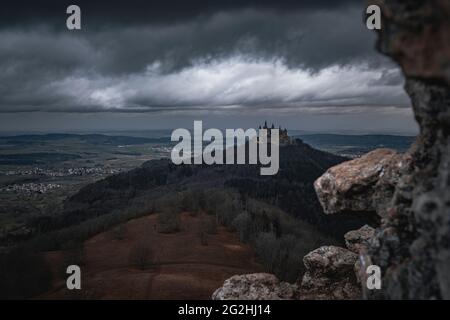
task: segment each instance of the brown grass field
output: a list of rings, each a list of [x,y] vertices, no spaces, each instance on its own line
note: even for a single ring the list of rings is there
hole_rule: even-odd
[[[45,256],[52,266],[54,276],[53,289],[38,298],[43,299],[65,299],[70,298],[93,299],[209,299],[214,290],[221,286],[224,280],[236,274],[261,272],[263,267],[256,262],[254,253],[250,247],[239,242],[238,234],[227,231],[224,227],[218,226],[216,234],[207,234],[207,245],[201,243],[200,233],[203,216],[193,216],[188,213],[181,213],[181,231],[171,234],[162,234],[157,231],[157,214],[147,216],[129,221],[123,225],[123,236],[119,240],[112,230],[98,234],[84,243],[83,263],[80,265],[82,274],[81,278],[82,290],[67,290],[65,282],[66,276],[64,263],[65,251],[46,252]],[[148,247],[151,253],[150,263],[144,268],[135,267],[130,261],[130,252],[138,245],[144,244]]]

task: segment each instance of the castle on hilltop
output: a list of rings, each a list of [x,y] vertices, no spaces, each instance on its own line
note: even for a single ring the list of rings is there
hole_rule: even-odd
[[[288,135],[288,132],[286,128],[282,129],[280,125],[279,128],[279,140],[280,144],[289,144],[291,143],[291,139]],[[275,127],[273,123],[272,124],[270,128],[267,124],[267,121],[265,121],[264,126],[259,125],[259,129],[267,129],[268,131],[268,137],[272,136],[271,135],[271,130],[276,128]]]

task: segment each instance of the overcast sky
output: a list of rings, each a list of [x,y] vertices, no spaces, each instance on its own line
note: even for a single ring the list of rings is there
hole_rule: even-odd
[[[15,1],[13,5],[3,3],[0,15],[0,131],[69,130],[115,130],[190,127],[193,120],[204,120],[207,127],[255,127],[266,118],[289,128],[316,131],[398,132],[414,133],[416,128],[410,108],[410,102],[403,89],[404,80],[395,64],[374,50],[376,35],[364,27],[364,1],[261,0],[159,1],[80,1]],[[82,31],[69,31],[66,27],[66,9],[69,4],[78,4],[82,11]]]

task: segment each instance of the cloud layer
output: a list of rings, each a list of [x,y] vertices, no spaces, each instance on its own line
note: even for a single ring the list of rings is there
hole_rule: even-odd
[[[0,112],[23,112],[38,111],[61,112],[180,112],[198,110],[207,112],[250,111],[257,109],[272,109],[276,112],[302,110],[339,110],[358,107],[397,108],[408,106],[409,102],[402,90],[403,80],[397,68],[373,50],[374,35],[363,26],[362,6],[346,0],[337,5],[335,1],[304,1],[301,5],[292,1],[282,1],[277,6],[265,1],[219,2],[209,7],[201,1],[184,10],[182,3],[175,1],[172,8],[141,4],[152,12],[146,15],[134,8],[134,23],[130,23],[116,6],[110,12],[82,6],[83,16],[87,23],[80,32],[68,32],[63,26],[58,29],[54,11],[41,13],[48,16],[47,21],[36,22],[25,14],[19,17],[23,23],[13,21],[0,27]],[[106,12],[119,19],[107,20]],[[166,12],[165,18],[158,16],[157,12]],[[98,21],[92,22],[95,16],[99,17]]]

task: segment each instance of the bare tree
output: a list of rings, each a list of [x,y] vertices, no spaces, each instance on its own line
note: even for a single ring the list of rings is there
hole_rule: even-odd
[[[133,246],[130,251],[129,258],[130,264],[140,269],[144,270],[150,267],[153,262],[154,256],[154,254],[148,241],[141,241]]]

